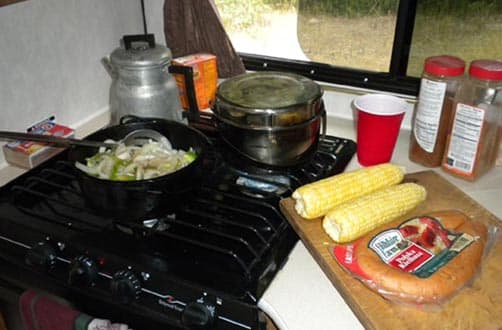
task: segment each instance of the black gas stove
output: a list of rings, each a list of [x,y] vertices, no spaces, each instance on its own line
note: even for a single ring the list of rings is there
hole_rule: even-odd
[[[257,302],[287,258],[298,238],[281,213],[278,206],[279,200],[291,194],[296,187],[343,171],[355,152],[355,142],[327,135],[321,139],[318,150],[308,163],[286,169],[266,168],[241,162],[227,152],[216,134],[206,132],[214,144],[204,180],[172,213],[152,219],[140,219],[136,222],[100,215],[87,207],[76,179],[74,166],[67,161],[66,151],[0,188],[0,286],[20,293],[28,288],[45,290],[71,301],[77,308],[89,314],[126,323],[133,329],[168,329],[172,328],[205,329],[263,329],[265,325],[263,313],[258,310]]]

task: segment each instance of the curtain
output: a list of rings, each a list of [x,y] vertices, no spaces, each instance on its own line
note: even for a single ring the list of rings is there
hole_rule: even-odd
[[[236,52],[222,24],[219,13],[213,0],[165,0],[164,5],[164,29],[166,40],[166,44],[172,52],[174,58],[196,53],[210,53],[217,56],[218,74],[220,78],[227,78],[246,72],[241,59]]]

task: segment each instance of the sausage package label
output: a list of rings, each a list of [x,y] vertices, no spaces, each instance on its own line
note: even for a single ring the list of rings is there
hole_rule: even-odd
[[[377,234],[369,242],[368,247],[372,250],[388,265],[403,271],[411,273],[421,278],[427,278],[473,242],[475,238],[465,233],[452,233],[445,229],[437,219],[426,216],[421,216],[406,221],[396,228],[388,229]],[[369,279],[368,275],[361,272],[354,257],[355,250],[360,246],[356,243],[345,245],[341,245],[333,247],[332,253],[338,262],[348,270],[361,277]]]
[[[399,229],[392,229],[381,233],[372,239],[369,247],[378,254],[380,258],[388,264],[403,271],[412,272],[420,268],[424,264],[433,258],[433,254],[419,245],[404,238]]]

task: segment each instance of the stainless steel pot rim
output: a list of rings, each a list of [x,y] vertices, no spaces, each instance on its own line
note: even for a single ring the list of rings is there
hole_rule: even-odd
[[[238,104],[217,97],[215,104],[214,112],[219,112],[219,107],[223,106],[224,107],[231,108],[233,111],[240,112],[251,115],[277,115],[294,112],[297,112],[299,108],[305,108],[301,110],[305,112],[305,109],[309,109],[313,108],[315,112],[316,106],[323,100],[320,98],[311,100],[304,102],[298,103],[288,106],[275,108],[271,107],[267,108],[254,108],[244,107]]]
[[[321,111],[311,118],[305,121],[288,126],[261,126],[250,124],[245,124],[237,123],[225,117],[222,117],[215,113],[214,114],[217,120],[219,120],[231,126],[247,130],[264,131],[272,132],[293,130],[295,129],[302,128],[306,126],[313,124],[311,123],[321,118],[326,118],[326,112],[324,108],[322,108]]]
[[[234,123],[237,127],[250,126],[256,128],[267,128],[290,127],[303,123],[313,118],[317,118],[324,108],[323,100],[319,98],[318,102],[313,103],[308,106],[297,107],[292,110],[288,109],[284,111],[271,109],[266,111],[258,111],[260,112],[251,111],[247,112],[236,110],[236,107],[230,106],[222,102],[216,103],[213,107],[213,112],[216,117],[226,121],[228,123]]]

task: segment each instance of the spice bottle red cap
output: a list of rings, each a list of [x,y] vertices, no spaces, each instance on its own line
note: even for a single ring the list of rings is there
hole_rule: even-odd
[[[480,59],[482,60],[475,60],[471,62],[469,70],[469,75],[476,78],[486,80],[502,80],[502,61],[496,60]]]
[[[465,69],[465,61],[457,57],[449,55],[441,55],[439,56],[434,56],[430,57],[425,60],[424,69],[428,73],[439,76],[458,76],[463,74]]]

